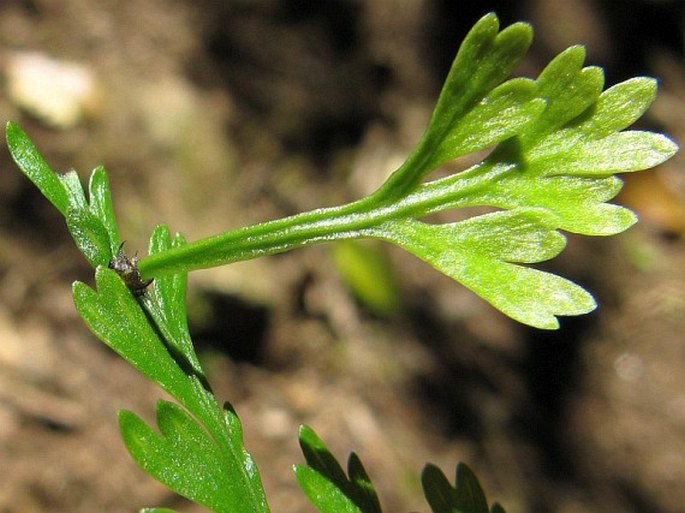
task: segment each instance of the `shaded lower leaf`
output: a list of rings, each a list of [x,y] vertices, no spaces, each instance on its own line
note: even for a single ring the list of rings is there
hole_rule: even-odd
[[[365,513],[381,513],[381,508],[379,499],[375,489],[360,459],[356,453],[352,452],[348,459],[348,473],[350,481],[354,486],[357,498],[356,503],[362,505],[361,508]]]
[[[133,414],[127,412],[122,414],[122,431],[127,437],[127,444],[143,468],[184,495],[194,498],[192,490],[176,479],[191,479],[178,473],[179,469],[193,469],[198,479],[204,474],[211,476],[222,475],[212,482],[224,484],[215,491],[222,497],[209,498],[202,496],[203,504],[230,504],[229,508],[217,510],[248,513],[268,512],[257,470],[251,458],[244,448],[237,418],[229,420],[217,403],[215,398],[192,372],[186,372],[172,356],[136,300],[117,274],[110,269],[99,267],[96,272],[97,292],[82,283],[74,283],[74,301],[79,312],[89,327],[98,337],[139,371],[157,383],[186,407],[205,426],[207,432],[182,410],[170,403],[162,403],[158,410],[158,422],[163,436],[158,435]]]
[[[321,513],[364,513],[343,491],[326,477],[310,467],[299,465],[295,465],[294,470],[298,483],[300,487],[308,498],[317,508]]]
[[[356,454],[352,453],[348,461],[348,469],[349,479],[345,474],[341,466],[322,441],[311,428],[301,425],[299,433],[300,445],[308,466],[295,465],[294,468],[298,482],[310,501],[316,505],[322,513],[333,513],[343,511],[353,513],[381,513],[380,504],[375,490],[361,461]]]
[[[299,430],[299,440],[300,446],[306,461],[309,466],[324,476],[339,488],[344,489],[350,485],[343,469],[328,449],[324,442],[320,439],[312,429],[307,426],[301,426]]]
[[[429,464],[424,468],[421,478],[425,496],[431,508],[434,513],[490,513],[484,492],[476,476],[467,465],[460,463],[456,467],[455,486],[451,485],[443,473],[438,467]],[[492,513],[504,513],[503,509],[497,504],[493,504]]]
[[[421,478],[425,497],[430,506],[433,513],[456,513],[456,491],[452,486],[444,474],[438,467],[429,464],[424,468]]]
[[[456,498],[458,506],[466,513],[488,513],[487,501],[483,490],[477,478],[471,469],[463,463],[459,463],[456,468],[455,475],[455,480]]]
[[[387,256],[376,248],[355,240],[338,241],[332,245],[332,256],[336,269],[346,284],[359,301],[374,312],[380,314],[390,314],[398,309],[400,302],[400,291],[394,275],[392,265]]]

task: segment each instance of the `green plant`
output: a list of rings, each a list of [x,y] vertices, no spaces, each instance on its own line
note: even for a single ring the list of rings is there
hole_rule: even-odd
[[[7,144],[16,164],[62,214],[78,248],[95,269],[96,290],[77,281],[72,288],[76,308],[94,334],[179,403],[161,400],[157,404],[157,432],[130,411],[121,411],[119,421],[124,442],[135,460],[144,470],[180,494],[217,512],[268,512],[257,467],[243,445],[240,421],[229,404],[218,404],[195,353],[187,327],[185,297],[187,272],[226,264],[321,242],[371,237],[397,244],[461,283],[516,320],[545,330],[559,327],[557,316],[586,314],[596,306],[593,298],[583,288],[561,277],[523,265],[553,258],[563,249],[566,240],[559,230],[588,235],[612,235],[625,230],[637,220],[633,212],[606,202],[617,194],[623,182],[613,174],[647,169],[664,161],[678,150],[666,136],[642,131],[622,131],[642,115],[656,96],[656,82],[648,77],[629,80],[603,91],[603,73],[598,67],[583,67],[584,48],[573,46],[556,57],[536,79],[507,78],[526,53],[532,39],[532,28],[521,22],[500,31],[496,15],[488,14],[473,27],[458,52],[424,136],[404,164],[377,191],[364,199],[338,207],[321,209],[233,231],[191,243],[160,225],[151,236],[148,255],[137,262],[120,254],[121,245],[105,170],[101,166],[92,172],[87,196],[75,172],[57,175],[47,165],[22,129],[13,122],[7,123]],[[307,465],[295,465],[296,478],[309,499],[323,512],[370,513],[380,511],[378,498],[358,456],[350,455],[347,474],[312,430],[303,426],[299,437]],[[480,513],[504,511],[496,504],[489,509],[477,479],[465,465],[458,465],[454,487],[436,467],[426,466],[422,479],[426,498],[434,513]],[[458,156],[494,147],[484,160],[465,171],[424,183],[428,173]],[[496,211],[453,223],[431,224],[423,219],[444,210],[475,206],[490,206]]]

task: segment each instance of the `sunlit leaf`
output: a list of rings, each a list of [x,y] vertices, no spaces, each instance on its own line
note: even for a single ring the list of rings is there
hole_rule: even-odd
[[[26,134],[15,122],[9,121],[6,126],[6,139],[11,156],[19,168],[36,186],[47,199],[65,216],[69,202],[68,196],[64,186],[58,177],[47,164]]]
[[[111,258],[116,255],[121,243],[117,227],[116,221],[107,174],[103,167],[99,166],[91,174],[89,185],[89,207],[94,216],[100,220],[109,236]]]
[[[481,215],[458,223],[434,225],[416,221],[388,222],[379,231],[378,235],[404,248],[472,290],[509,316],[521,322],[543,329],[558,328],[557,316],[577,315],[591,311],[596,305],[591,296],[580,287],[553,274],[522,266],[517,264],[539,262],[553,257],[563,249],[566,239],[556,231],[556,217],[544,209],[521,209]]]
[[[120,412],[119,421],[123,439],[130,453],[141,468],[164,484],[184,496],[217,512],[233,513],[246,510],[240,490],[235,490],[232,472],[226,468],[219,449],[206,433],[187,413],[173,403],[159,401],[157,407],[157,424],[161,433],[157,434],[133,413],[126,411]]]

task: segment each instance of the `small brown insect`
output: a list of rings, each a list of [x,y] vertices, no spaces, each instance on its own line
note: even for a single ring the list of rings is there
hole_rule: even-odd
[[[137,266],[138,258],[135,254],[130,260],[123,252],[124,241],[120,245],[116,256],[109,262],[108,267],[116,272],[122,279],[131,292],[138,298],[144,295],[147,287],[151,284],[153,279],[143,281]]]

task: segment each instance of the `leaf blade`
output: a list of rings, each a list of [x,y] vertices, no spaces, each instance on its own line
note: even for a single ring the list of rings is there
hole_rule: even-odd
[[[77,208],[69,207],[67,210],[66,223],[76,245],[89,263],[95,268],[99,266],[106,266],[112,258],[110,240],[110,236],[106,228],[101,221],[86,208]]]
[[[302,465],[295,465],[294,470],[298,484],[312,504],[314,504],[321,513],[364,513],[358,506],[333,483],[324,476],[312,468]]]
[[[307,465],[297,465],[293,467],[298,483],[305,494],[316,507],[323,513],[334,513],[340,511],[345,511],[351,513],[381,513],[380,503],[374,488],[362,463],[356,454],[352,453],[348,460],[348,478],[340,465],[321,439],[307,426],[301,426],[299,432],[300,445]]]
[[[117,226],[110,189],[108,177],[104,167],[99,166],[92,171],[89,183],[89,207],[92,214],[99,219],[106,231],[109,237],[110,251],[110,259],[118,252],[121,242]]]
[[[69,202],[68,196],[64,186],[58,177],[47,164],[27,135],[16,122],[9,121],[6,126],[6,141],[12,157],[19,168],[36,186],[47,199],[65,216]]]
[[[171,489],[195,502],[206,506],[216,512],[237,512],[252,513],[253,509],[247,509],[240,493],[236,494],[231,479],[235,469],[225,467],[215,444],[208,438],[205,431],[179,407],[166,401],[159,401],[157,407],[157,423],[162,433],[157,434],[138,417],[133,413],[125,411],[120,412],[119,421],[120,429],[125,445],[136,462],[144,471],[157,479]]]
[[[455,158],[461,150],[448,152],[438,150],[444,139],[458,126],[465,114],[471,110],[497,86],[506,79],[523,58],[532,41],[532,30],[529,24],[515,23],[499,32],[499,20],[493,12],[482,17],[473,27],[462,42],[448,74],[425,133],[407,160],[374,195],[379,201],[388,201],[406,194],[416,187],[426,174],[449,158]],[[537,104],[537,100],[526,97],[522,102],[531,101]]]
[[[555,229],[556,217],[544,209],[519,209],[482,215],[457,223],[442,225],[430,225],[416,221],[388,222],[375,234],[402,247],[473,291],[499,310],[518,321],[542,329],[555,329],[559,327],[558,316],[577,315],[591,311],[596,307],[595,301],[587,291],[565,278],[517,264],[539,262],[556,256],[564,247],[565,240]]]

